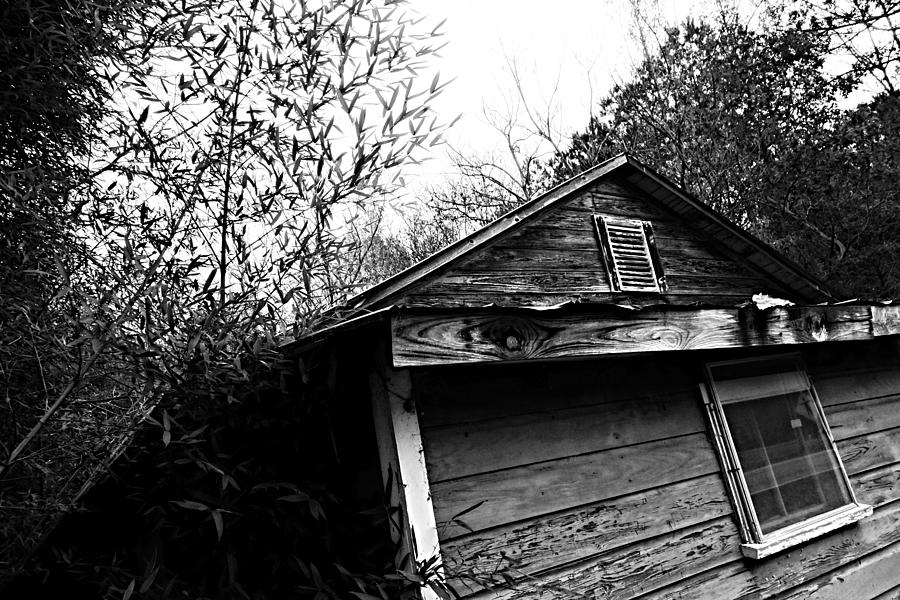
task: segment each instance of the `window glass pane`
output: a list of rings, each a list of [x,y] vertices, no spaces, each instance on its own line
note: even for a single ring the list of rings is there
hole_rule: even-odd
[[[767,533],[848,504],[852,501],[835,455],[805,378],[793,362],[783,360],[778,363],[759,361],[711,368],[714,381],[763,533]]]

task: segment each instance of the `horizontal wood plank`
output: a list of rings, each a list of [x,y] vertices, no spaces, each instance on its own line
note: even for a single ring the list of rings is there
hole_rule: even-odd
[[[885,466],[855,474],[850,477],[852,488],[859,502],[877,507],[900,499],[900,464],[892,463]]]
[[[841,440],[881,430],[900,427],[900,387],[896,387],[896,395],[876,397],[855,402],[829,405],[825,408],[826,418],[835,440]]]
[[[667,534],[644,545],[638,544],[618,549],[566,568],[521,579],[502,589],[474,595],[473,599],[509,600],[513,599],[548,600],[559,598],[561,590],[566,598],[583,597],[628,599],[679,581],[689,573],[711,569],[734,560],[740,556],[737,531],[729,518],[722,518]]]
[[[500,310],[474,311],[468,314],[429,312],[398,314],[392,318],[393,357],[395,366],[408,366],[513,360],[526,360],[628,353],[788,345],[827,341],[873,339],[868,306],[843,306],[839,307],[785,307],[761,311],[751,307],[744,309],[709,309],[685,310],[647,309],[639,311],[583,312],[505,312]]]
[[[873,516],[804,545],[800,548],[759,561],[736,561],[725,566],[696,574],[672,586],[643,596],[641,600],[718,600],[726,598],[732,600],[746,600],[772,597],[862,558],[868,554],[900,541],[900,504],[894,503],[877,510]]]
[[[568,271],[553,270],[549,271],[488,271],[482,270],[472,271],[456,270],[425,287],[420,293],[428,293],[440,295],[450,295],[458,289],[463,289],[468,293],[479,292],[483,293],[498,292],[504,294],[526,295],[530,293],[603,293],[612,291],[599,259],[591,269],[580,269]]]
[[[508,247],[549,247],[567,250],[575,250],[596,251],[598,247],[596,236],[592,228],[577,227],[571,228],[526,226],[497,241]]]
[[[598,247],[588,250],[533,247],[534,246],[519,247],[503,245],[498,245],[486,249],[459,264],[454,270],[462,272],[489,271],[547,271],[570,270],[603,271],[602,257]],[[672,247],[667,247],[660,255],[666,275],[687,275],[724,278],[741,277],[754,279],[760,282],[760,287],[766,286],[766,280],[739,264],[723,258],[717,258],[710,252],[702,247],[684,244]]]
[[[873,599],[874,600],[900,600],[900,585],[899,585]]]
[[[786,594],[777,598],[780,600],[866,600],[889,597],[893,590],[900,586],[900,543],[895,543],[868,555],[859,560],[791,590]]]
[[[482,578],[500,568],[513,567],[517,572],[531,575],[688,527],[729,515],[731,511],[720,476],[716,473],[650,490],[603,501],[599,503],[477,533],[465,535],[442,543],[442,552],[449,573],[469,572]]]
[[[413,372],[415,402],[419,409],[422,426],[426,429],[502,417],[507,418],[536,413],[544,413],[611,402],[641,402],[656,403],[666,401],[670,396],[688,393],[697,394],[697,383],[702,376],[700,368],[685,355],[674,356],[663,362],[646,355],[634,357],[615,357],[536,364],[476,364],[418,370]]]
[[[686,436],[598,452],[436,483],[431,488],[437,520],[441,528],[463,513],[461,520],[473,531],[477,531],[667,484],[683,479],[717,472],[718,466],[712,448],[704,433]]]
[[[857,474],[866,470],[884,466],[900,461],[900,428],[877,432],[841,441],[837,443],[838,450],[848,474]]]
[[[855,372],[867,372],[875,370],[895,371],[900,369],[900,354],[898,354],[898,338],[882,338],[876,336],[875,340],[857,342],[849,346],[845,344],[822,344],[810,347],[805,351],[807,366],[810,373],[816,380],[820,378],[842,377]]]
[[[494,292],[490,293],[473,293],[460,291],[448,296],[435,296],[428,293],[407,295],[399,306],[408,307],[452,308],[482,308],[488,306],[519,308],[534,308],[551,307],[568,303],[577,303],[622,304],[638,307],[648,307],[661,305],[686,306],[706,305],[730,307],[736,307],[746,304],[749,299],[746,295],[712,293],[700,294],[656,294],[644,293],[640,294],[610,293],[597,294],[577,292],[559,293],[535,293],[523,294]]]
[[[900,367],[892,370],[862,370],[850,373],[828,376],[813,376],[813,382],[817,393],[824,407],[897,394],[900,389]],[[852,355],[852,349],[848,348],[845,354]]]
[[[680,395],[663,397],[650,402],[629,400],[557,411],[508,417],[429,430],[424,433],[425,453],[432,482],[486,472],[686,434],[706,431],[696,391]],[[546,397],[547,404],[555,405],[555,397]]]
[[[459,270],[467,272],[487,270],[500,271],[543,271],[566,270],[599,270],[605,273],[599,248],[588,250],[563,250],[556,248],[514,247],[499,245],[488,248],[458,265]]]

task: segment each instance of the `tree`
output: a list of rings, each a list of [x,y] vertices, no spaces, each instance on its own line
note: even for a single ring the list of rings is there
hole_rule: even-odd
[[[814,32],[770,27],[754,32],[726,13],[715,25],[691,21],[667,30],[657,53],[648,53],[631,81],[616,86],[602,102],[585,131],[573,137],[571,146],[553,159],[556,180],[564,179],[621,151],[635,152],[706,203],[774,245],[846,293],[881,295],[897,290],[896,282],[875,286],[863,284],[857,262],[872,254],[862,249],[861,241],[871,239],[873,229],[893,222],[877,216],[891,205],[887,198],[860,203],[859,198],[868,189],[861,151],[872,146],[858,137],[864,128],[871,134],[873,125],[861,128],[859,118],[872,113],[869,109],[846,115],[838,109],[838,99],[851,90],[852,79],[827,77],[822,67],[829,52],[828,38]],[[839,180],[862,186],[852,194]],[[890,240],[887,229],[874,237]],[[881,254],[886,261],[891,252]]]
[[[830,41],[830,54],[844,58],[847,69],[846,74],[866,86],[874,87],[875,93],[892,94],[899,90],[897,78],[900,73],[900,37],[897,30],[900,25],[900,3],[895,0],[827,0],[823,2],[815,2],[811,0],[801,0],[794,2],[783,2],[773,13],[778,16],[781,26],[798,29],[815,34],[827,36]]]

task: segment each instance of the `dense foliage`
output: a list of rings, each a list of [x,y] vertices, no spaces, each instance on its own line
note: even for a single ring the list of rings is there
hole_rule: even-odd
[[[0,499],[3,519],[2,576],[44,572],[51,583],[67,572],[95,597],[303,597],[396,597],[403,582],[422,583],[412,564],[398,575],[382,539],[339,545],[337,530],[353,530],[357,508],[342,491],[344,473],[328,455],[328,387],[303,378],[291,389],[279,379],[303,368],[282,361],[276,347],[289,335],[305,331],[325,307],[348,292],[359,271],[353,239],[344,235],[360,212],[393,189],[398,169],[421,149],[440,142],[441,125],[428,113],[428,103],[442,88],[438,77],[424,71],[440,37],[397,2],[377,0],[286,4],[205,0],[106,4],[73,0],[68,3],[26,2],[6,10],[2,26],[7,108],[28,108],[3,138],[2,321],[3,438]],[[122,474],[116,497],[131,508],[119,540],[55,538],[27,565],[28,554],[69,509],[84,503],[110,507],[90,491],[111,466]],[[364,508],[383,521],[385,508],[369,497]]]
[[[161,398],[150,424],[142,430],[123,457],[113,465],[110,476],[84,496],[81,509],[61,522],[33,562],[30,576],[7,588],[3,597],[26,597],[38,583],[46,595],[86,598],[399,598],[411,593],[421,579],[411,565],[398,574],[393,567],[394,552],[383,498],[371,422],[367,421],[366,394],[347,377],[328,381],[331,355],[310,359],[301,372],[275,352],[249,340],[237,356],[242,366],[216,365],[216,392],[210,393],[210,370],[189,372],[180,389]]]
[[[110,113],[105,103],[110,94],[100,71],[101,65],[118,61],[123,50],[120,26],[133,22],[140,4],[115,0],[108,2],[26,0],[0,5],[0,306],[0,391],[5,401],[0,407],[0,438],[3,449],[1,471],[6,471],[9,458],[50,406],[53,398],[64,392],[76,378],[82,385],[70,410],[45,425],[50,435],[28,446],[27,459],[5,478],[0,506],[0,573],[6,573],[77,496],[81,487],[121,438],[120,431],[140,409],[141,402],[124,391],[128,375],[112,386],[104,376],[119,370],[115,359],[104,357],[90,377],[81,377],[85,346],[73,342],[83,335],[87,325],[81,320],[84,297],[96,296],[88,262],[91,247],[76,229],[82,206],[78,193],[93,176],[86,163],[98,136],[94,124]]]

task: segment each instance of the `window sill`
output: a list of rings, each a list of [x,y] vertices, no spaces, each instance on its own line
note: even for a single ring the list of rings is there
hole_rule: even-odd
[[[766,541],[758,543],[745,543],[741,545],[741,552],[745,557],[756,560],[764,558],[828,533],[835,530],[858,521],[872,514],[873,510],[872,506],[861,504],[852,504],[786,528],[773,534]]]

